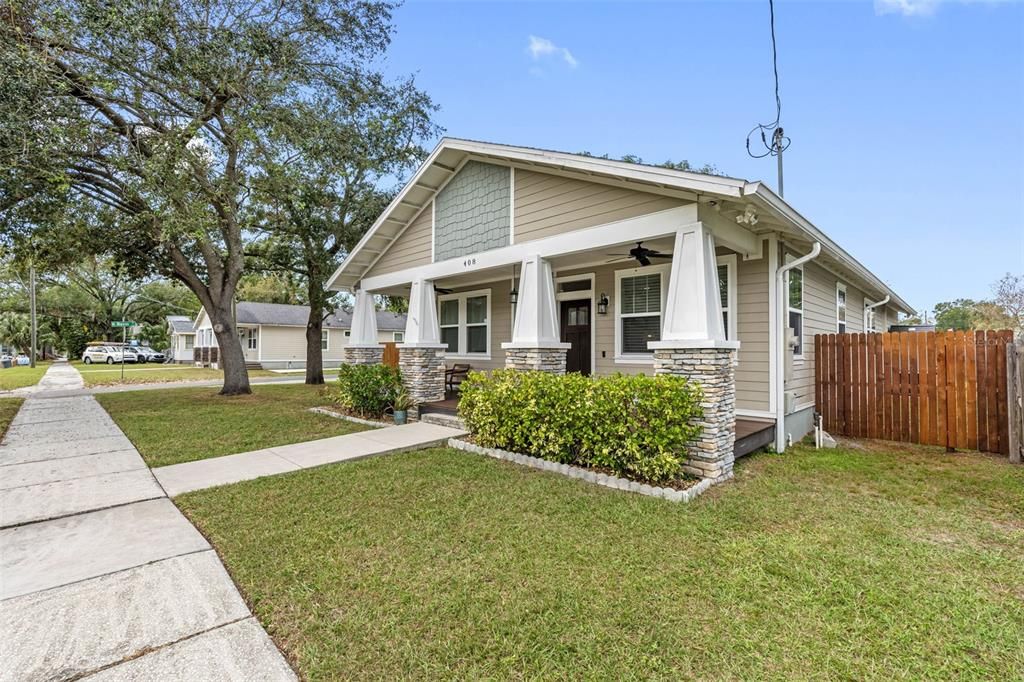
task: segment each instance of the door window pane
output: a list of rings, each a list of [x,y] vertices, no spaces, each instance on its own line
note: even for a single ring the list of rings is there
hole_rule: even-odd
[[[567,313],[567,326],[577,326],[577,308],[573,307],[569,307]]]
[[[584,326],[589,324],[589,307],[579,307],[578,313],[577,324]]]

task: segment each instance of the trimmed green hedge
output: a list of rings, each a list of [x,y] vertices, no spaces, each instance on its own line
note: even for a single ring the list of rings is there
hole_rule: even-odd
[[[396,368],[381,364],[371,365],[355,365],[343,364],[338,368],[337,390],[334,396],[339,405],[361,416],[368,417],[381,417],[387,408],[392,406],[402,387],[400,371]]]
[[[614,375],[593,378],[578,374],[556,375],[551,373],[498,370],[487,374],[474,372],[462,383],[459,413],[480,445],[508,450],[563,463],[611,469],[619,475],[655,482],[676,478],[686,457],[687,445],[701,432],[695,421],[701,414],[699,385],[677,376]]]

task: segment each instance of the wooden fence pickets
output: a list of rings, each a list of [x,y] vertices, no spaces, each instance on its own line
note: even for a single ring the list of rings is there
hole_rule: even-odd
[[[815,401],[826,430],[837,435],[883,439],[1010,454],[1011,432],[1008,401],[1007,346],[1014,341],[1011,331],[956,331],[952,332],[925,332],[824,334],[815,336]],[[1009,364],[1014,372],[1024,359]],[[1013,347],[1024,349],[1021,343]]]

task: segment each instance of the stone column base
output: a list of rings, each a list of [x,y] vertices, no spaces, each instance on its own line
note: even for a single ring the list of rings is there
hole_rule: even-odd
[[[384,350],[383,346],[377,345],[348,345],[343,348],[343,360],[344,364],[358,365],[366,365],[381,364],[383,360],[383,354]]]
[[[560,374],[566,374],[566,348],[505,348],[505,365],[506,369],[542,371]]]
[[[734,370],[735,350],[731,348],[656,348],[654,354],[654,374],[670,374],[682,376],[701,384],[703,394],[701,405],[704,415],[696,423],[702,427],[702,432],[691,444],[688,461],[683,468],[687,473],[715,481],[724,480],[733,476],[735,429],[735,381]]]
[[[446,346],[442,344],[420,345],[411,345],[399,344],[399,365],[402,375],[403,384],[415,407],[411,411],[413,416],[418,418],[418,406],[423,403],[439,401],[445,399],[445,360]]]

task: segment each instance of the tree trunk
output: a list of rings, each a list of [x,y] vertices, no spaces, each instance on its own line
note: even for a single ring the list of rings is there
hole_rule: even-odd
[[[224,373],[224,381],[220,395],[235,395],[250,394],[251,390],[243,351],[232,314],[230,299],[226,304],[207,308],[219,346],[219,361]]]
[[[307,357],[305,379],[306,385],[321,385],[325,383],[323,369],[322,347],[321,343],[323,325],[322,308],[310,306],[310,313],[306,328]]]

